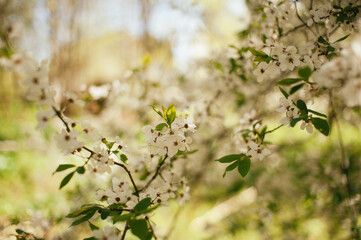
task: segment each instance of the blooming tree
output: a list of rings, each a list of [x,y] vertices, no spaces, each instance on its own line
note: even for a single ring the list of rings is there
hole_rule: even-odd
[[[358,0],[328,1],[247,1],[252,14],[250,23],[247,29],[239,33],[239,40],[209,64],[200,63],[211,75],[214,85],[210,85],[195,73],[191,78],[198,79],[183,88],[188,89],[191,84],[207,93],[205,99],[198,97],[200,92],[193,90],[186,96],[173,96],[184,111],[177,111],[174,104],[159,109],[152,103],[161,101],[156,94],[134,90],[151,85],[140,82],[115,86],[123,93],[109,93],[106,97],[112,100],[122,98],[121,103],[125,105],[135,98],[134,106],[141,108],[143,100],[149,111],[153,111],[160,121],[142,128],[143,136],[146,146],[133,152],[127,145],[127,139],[106,136],[85,119],[73,119],[66,115],[67,109],[73,106],[84,108],[86,102],[74,92],[58,92],[49,81],[49,61],[38,63],[30,54],[16,51],[10,44],[12,35],[10,31],[4,33],[1,63],[3,67],[20,75],[22,83],[26,88],[26,99],[36,103],[39,111],[36,115],[38,122],[37,129],[43,130],[50,121],[60,121],[63,127],[55,134],[54,139],[61,153],[78,159],[79,164],[63,163],[53,173],[68,171],[58,187],[63,188],[78,175],[87,174],[89,178],[103,180],[101,176],[113,174],[115,168],[122,168],[122,174],[112,177],[111,185],[94,193],[94,200],[67,215],[74,220],[72,226],[88,222],[92,232],[90,239],[125,239],[129,231],[140,239],[157,239],[157,230],[151,220],[152,213],[162,206],[167,206],[170,199],[177,199],[181,205],[190,199],[190,188],[184,172],[192,170],[184,167],[189,159],[197,150],[207,152],[211,164],[227,164],[223,176],[236,168],[242,177],[247,177],[255,161],[265,161],[271,156],[277,154],[277,150],[267,137],[276,134],[280,128],[294,128],[298,125],[309,134],[330,135],[333,123],[339,137],[342,168],[351,203],[349,168],[339,122],[339,108],[354,109],[361,106],[361,42],[357,32],[361,6]],[[231,108],[244,109],[236,126],[225,126],[226,116],[225,109],[228,103],[232,100]],[[351,236],[355,239],[361,239],[357,221],[357,210],[350,204],[351,213]],[[275,100],[262,99],[270,92],[279,98],[279,106],[274,109],[268,108],[266,102]],[[112,223],[101,229],[93,223],[97,218]],[[267,123],[268,115],[277,117],[280,123],[274,127]],[[146,71],[132,71],[131,77],[138,77]],[[212,144],[219,144],[221,150],[215,153],[211,148]],[[19,228],[17,238],[30,234]],[[56,100],[55,96],[61,96],[63,102]],[[326,100],[328,106],[319,108]],[[288,129],[290,133],[300,130]],[[166,86],[169,91],[175,86]],[[196,148],[191,144],[196,139]],[[244,89],[252,89],[248,94]]]

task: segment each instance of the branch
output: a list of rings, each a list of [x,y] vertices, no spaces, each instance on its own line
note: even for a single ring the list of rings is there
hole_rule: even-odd
[[[123,233],[121,237],[121,240],[125,240],[125,237],[127,232],[129,228],[128,229],[129,221],[128,219],[127,221],[124,228]]]
[[[66,131],[69,132],[70,132],[70,129],[67,123],[64,119],[61,114],[61,111],[57,110],[53,105],[52,108],[61,121],[63,122],[66,128]]]
[[[166,158],[167,160],[168,155],[165,155],[164,159],[160,162],[157,168],[155,173],[152,177],[148,182],[140,191],[142,191],[146,190],[155,179],[158,175],[160,172],[161,167],[162,167],[165,162]]]
[[[131,173],[124,164],[116,162],[114,162],[114,164],[119,166],[123,168],[127,173],[130,179],[135,190],[135,193],[138,198],[139,196],[139,191],[131,174]]]

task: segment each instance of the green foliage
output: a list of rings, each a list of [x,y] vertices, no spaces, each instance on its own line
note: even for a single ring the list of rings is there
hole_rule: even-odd
[[[174,105],[172,103],[167,110],[166,113],[166,120],[169,126],[171,126],[171,125],[175,119],[176,117],[176,110]]]
[[[223,177],[225,177],[226,173],[233,170],[238,167],[238,172],[244,177],[247,175],[250,169],[251,161],[250,163],[250,158],[249,158],[244,154],[230,154],[232,155],[228,155],[216,160],[217,161],[223,163],[231,163],[225,170]]]
[[[246,157],[241,160],[239,160],[238,167],[238,171],[244,178],[248,173],[250,169],[251,163],[251,162],[250,158]]]
[[[302,83],[297,85],[293,87],[292,87],[289,93],[291,96],[293,94],[302,88],[302,87],[306,84]]]
[[[59,172],[66,170],[70,168],[76,167],[75,165],[71,164],[62,164],[60,165],[59,165],[57,169],[56,169],[54,173]]]
[[[279,88],[281,92],[285,97],[287,99],[288,99],[289,95],[285,90],[280,87]]]
[[[146,210],[150,205],[151,203],[151,198],[145,198],[141,200],[134,208],[134,210],[136,213],[139,212]]]
[[[69,173],[62,181],[59,187],[59,189],[61,189],[69,183],[69,182],[72,178],[75,172],[76,171]]]
[[[330,135],[329,134],[329,129],[330,131],[329,126],[327,120],[319,118],[311,118],[311,120],[315,128],[320,131],[320,132],[326,136]]]
[[[168,126],[167,123],[162,123],[158,124],[155,128],[156,131],[162,131],[163,128]]]
[[[287,86],[291,85],[300,81],[302,81],[302,79],[300,78],[288,78],[281,80],[278,82],[277,83],[278,85],[282,85]]]
[[[257,62],[264,62],[269,63],[272,59],[273,58],[267,55],[267,54],[262,51],[259,51],[252,48],[248,48],[248,49],[255,57],[254,61]]]
[[[140,239],[143,240],[149,240],[151,239],[153,235],[151,231],[149,230],[147,222],[145,219],[133,219],[135,220],[130,220],[129,225],[132,232],[132,233]]]
[[[312,72],[312,71],[307,65],[306,67],[300,68],[298,70],[298,74],[303,80],[308,81],[310,76],[311,76]]]

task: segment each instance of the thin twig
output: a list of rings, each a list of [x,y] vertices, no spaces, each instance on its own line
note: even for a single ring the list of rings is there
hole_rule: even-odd
[[[160,172],[161,167],[162,167],[165,162],[166,158],[167,160],[168,155],[167,154],[164,158],[159,164],[156,170],[156,171],[152,177],[147,183],[140,191],[143,191],[147,189],[150,185],[156,178]]]
[[[146,219],[148,223],[152,234],[155,240],[157,240],[157,236],[155,234],[154,230],[150,221],[148,217],[146,217]]]
[[[61,114],[61,111],[57,110],[53,105],[52,108],[61,121],[63,122],[66,128],[66,131],[69,132],[70,132],[70,129],[67,123],[64,119]]]
[[[128,219],[127,221],[124,228],[123,233],[121,237],[121,240],[125,240],[125,237],[127,232],[129,228],[128,229],[129,221]]]
[[[131,174],[131,173],[125,165],[121,163],[115,162],[114,163],[114,164],[119,166],[123,168],[127,173],[130,179],[135,190],[135,194],[139,197],[139,191]]]
[[[295,6],[296,14],[299,20],[305,25],[306,25],[307,29],[308,27],[312,33],[316,36],[317,36],[315,32],[314,34],[314,32],[307,24],[301,17],[298,12],[297,3],[298,2],[294,2]]]

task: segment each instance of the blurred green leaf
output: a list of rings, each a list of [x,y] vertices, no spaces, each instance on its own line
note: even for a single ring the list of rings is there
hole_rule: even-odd
[[[279,85],[287,86],[291,85],[300,81],[302,81],[302,79],[300,78],[287,78],[282,80],[281,80],[278,82],[276,83]]]
[[[59,189],[61,189],[68,184],[71,179],[73,176],[75,172],[72,172],[68,174],[62,181],[60,185]]]
[[[148,208],[150,206],[151,202],[151,198],[147,197],[149,198],[145,198],[140,201],[134,208],[135,213],[136,212],[139,212],[144,210]]]
[[[312,118],[311,120],[315,128],[320,131],[320,132],[326,136],[330,135],[329,134],[329,126],[327,120],[319,118]]]
[[[223,163],[228,163],[232,162],[236,160],[239,160],[240,158],[245,156],[245,154],[241,153],[243,154],[233,154],[225,156],[219,159],[215,160],[216,161]]]
[[[248,173],[250,169],[251,163],[251,162],[250,158],[246,157],[244,158],[238,162],[238,171],[244,178]]]

